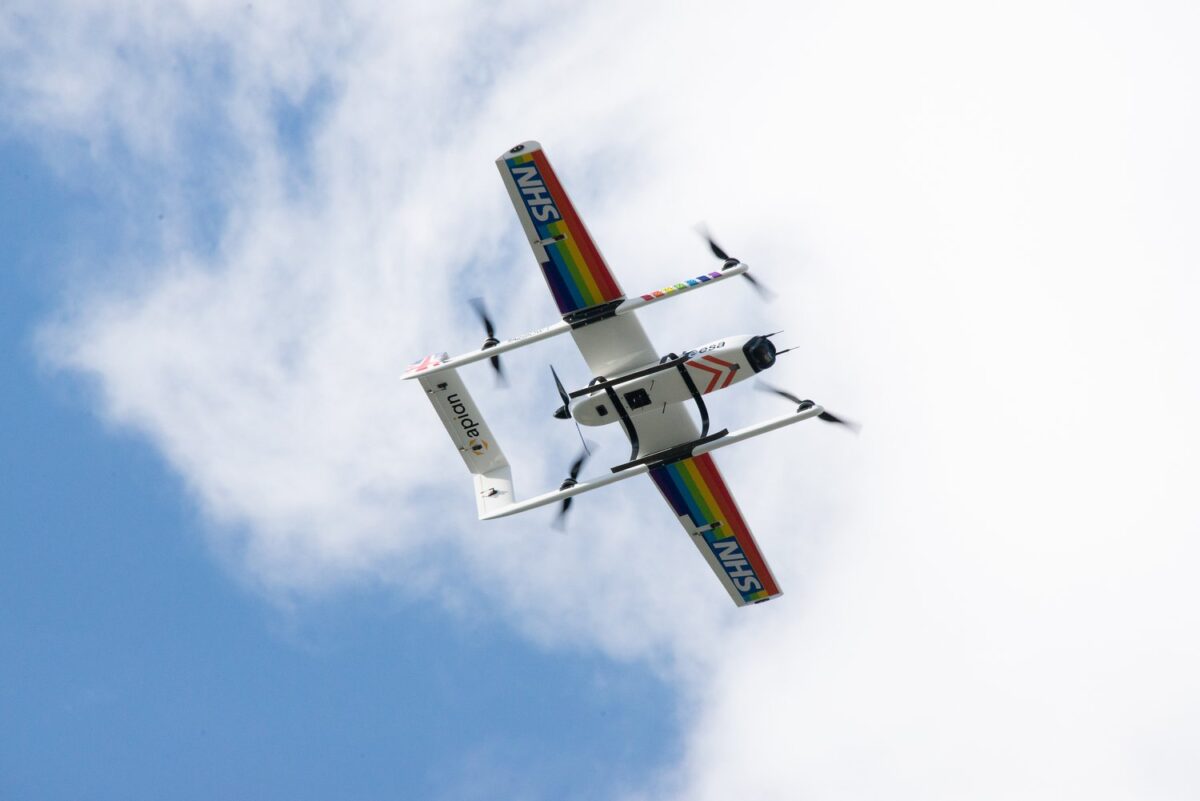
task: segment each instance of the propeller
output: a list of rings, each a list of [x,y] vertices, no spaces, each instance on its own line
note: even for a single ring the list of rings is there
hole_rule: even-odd
[[[558,393],[564,404],[554,412],[554,417],[558,419],[574,419],[570,411],[570,398],[568,393],[558,376],[553,366],[552,364],[550,367]],[[578,421],[574,421],[578,433],[585,452],[590,453],[588,445],[582,434]]]
[[[736,258],[731,256],[717,244],[706,227],[700,224],[698,231],[704,238],[715,256],[723,262],[722,270],[729,269],[743,262]],[[747,271],[741,274],[746,279],[763,299],[769,301],[775,297],[774,293]]]
[[[579,475],[590,454],[588,444],[584,441],[584,450],[571,465],[568,476],[559,487],[560,491],[568,489],[577,485]],[[574,498],[571,496],[563,499],[559,510],[553,522],[553,527],[560,531],[565,528],[565,518]]]
[[[549,365],[555,382],[558,393],[563,402],[563,406],[554,412],[554,416],[558,419],[567,419],[571,417],[569,408],[570,402],[569,395],[554,369],[553,365]]]
[[[801,399],[793,394],[775,387],[765,382],[759,382],[755,385],[760,390],[778,395],[797,404],[797,412],[812,408],[815,404],[812,400]],[[844,426],[856,434],[861,430],[861,424],[841,418],[827,411],[822,411],[817,417],[824,421]]]
[[[476,297],[469,300],[484,327],[487,337],[481,348],[486,349],[498,345],[499,341],[495,335],[495,326],[487,310],[482,298]],[[489,360],[498,378],[503,382],[505,379],[499,355],[492,355]]]

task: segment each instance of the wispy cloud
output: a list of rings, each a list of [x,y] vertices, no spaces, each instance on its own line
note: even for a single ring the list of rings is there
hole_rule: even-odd
[[[188,482],[236,569],[272,592],[310,591],[352,581],[382,581],[452,605],[499,601],[516,626],[541,642],[576,643],[649,662],[679,678],[690,733],[686,758],[655,792],[694,798],[762,794],[856,797],[1177,797],[1195,791],[1200,776],[1176,744],[1195,739],[1198,592],[1191,586],[1195,425],[1187,415],[1200,393],[1190,361],[1196,177],[1194,17],[1182,9],[1020,4],[993,11],[935,3],[903,8],[869,3],[778,10],[749,3],[679,15],[661,6],[451,6],[432,12],[258,4],[76,7],[7,14],[2,34],[10,128],[48,140],[82,142],[102,169],[132,165],[130,180],[177,205],[183,229],[111,267],[120,273],[48,325],[42,341],[51,362],[92,378],[103,418],[144,433]],[[648,485],[583,501],[571,536],[548,534],[540,518],[478,527],[460,465],[418,392],[397,380],[405,362],[425,352],[477,345],[462,299],[484,293],[513,333],[542,325],[554,314],[489,161],[508,143],[542,139],[628,291],[663,284],[707,263],[689,227],[704,218],[783,298],[764,311],[747,292],[681,300],[645,320],[664,352],[734,329],[783,328],[799,349],[780,364],[778,381],[868,423],[859,441],[816,427],[724,453],[722,463],[789,594],[781,602],[735,613]],[[485,371],[467,376],[517,465],[521,492],[552,484],[572,455],[572,432],[553,425],[541,354],[584,377],[567,344],[511,360],[518,378],[505,399],[489,391]],[[768,398],[740,396],[715,401],[725,420],[750,419],[771,409]],[[195,182],[194,152],[218,177]]]

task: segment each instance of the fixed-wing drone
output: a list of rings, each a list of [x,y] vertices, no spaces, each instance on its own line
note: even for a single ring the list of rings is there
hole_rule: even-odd
[[[811,401],[772,389],[797,405],[794,412],[735,431],[712,431],[704,397],[772,367],[779,353],[768,334],[729,336],[679,354],[658,355],[635,314],[638,309],[740,275],[762,289],[747,272],[749,266],[730,256],[708,237],[710,249],[722,263],[720,269],[633,297],[626,297],[600,254],[537,141],[515,146],[495,161],[562,317],[560,322],[502,342],[496,338],[494,326],[481,302],[475,303],[488,337],[480,349],[454,358],[444,353],[427,356],[409,367],[403,378],[417,378],[474,478],[479,518],[489,520],[560,502],[562,516],[576,496],[647,472],[684,528],[737,605],[760,603],[782,594],[711,455],[712,451],[811,418],[852,426]],[[501,354],[569,331],[594,377],[586,387],[569,392],[553,374],[562,405],[553,415],[587,427],[619,423],[631,443],[630,459],[600,477],[579,481],[585,450],[558,489],[518,503],[515,497],[510,466],[456,369],[487,358],[499,374]],[[695,402],[702,423],[699,429],[685,404]]]

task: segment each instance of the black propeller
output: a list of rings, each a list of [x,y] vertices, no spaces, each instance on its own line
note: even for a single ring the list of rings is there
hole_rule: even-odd
[[[484,327],[487,336],[481,348],[486,349],[498,345],[499,341],[495,335],[495,326],[487,311],[485,304],[481,298],[476,297],[469,300]],[[499,379],[504,382],[504,376],[499,355],[493,355],[489,360]]]
[[[810,400],[801,399],[795,395],[761,381],[756,384],[757,389],[778,395],[797,404],[797,412],[811,408],[816,404]],[[818,416],[820,420],[845,426],[857,435],[862,426],[855,422],[843,419],[827,411],[822,411]]]
[[[554,369],[553,365],[549,365],[555,382],[558,393],[563,402],[563,406],[554,412],[554,416],[558,419],[567,419],[571,417],[569,408],[570,402],[569,395]]]
[[[731,256],[715,242],[707,228],[702,225],[697,228],[700,234],[704,237],[714,255],[723,262],[722,270],[729,269],[743,262]],[[774,293],[759,281],[749,272],[745,272],[741,275],[749,282],[763,299],[769,301],[775,297]]]
[[[554,412],[554,417],[558,419],[573,419],[570,409],[570,398],[568,393],[558,376],[553,366],[552,364],[550,367],[558,393],[564,404]],[[574,421],[578,433],[585,452],[589,452],[588,444],[584,439],[581,430],[577,421]]]
[[[568,489],[577,485],[579,475],[590,454],[590,450],[585,440],[584,450],[572,464],[567,477],[559,487],[560,491]],[[559,510],[552,525],[557,529],[562,531],[565,527],[565,517],[573,501],[573,496],[563,499]]]

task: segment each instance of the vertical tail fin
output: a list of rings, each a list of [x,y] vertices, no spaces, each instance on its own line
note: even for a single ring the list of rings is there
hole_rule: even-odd
[[[419,381],[474,479],[479,518],[512,504],[514,499],[510,466],[499,445],[487,426],[478,408],[455,369],[448,369],[429,376],[419,376]]]

